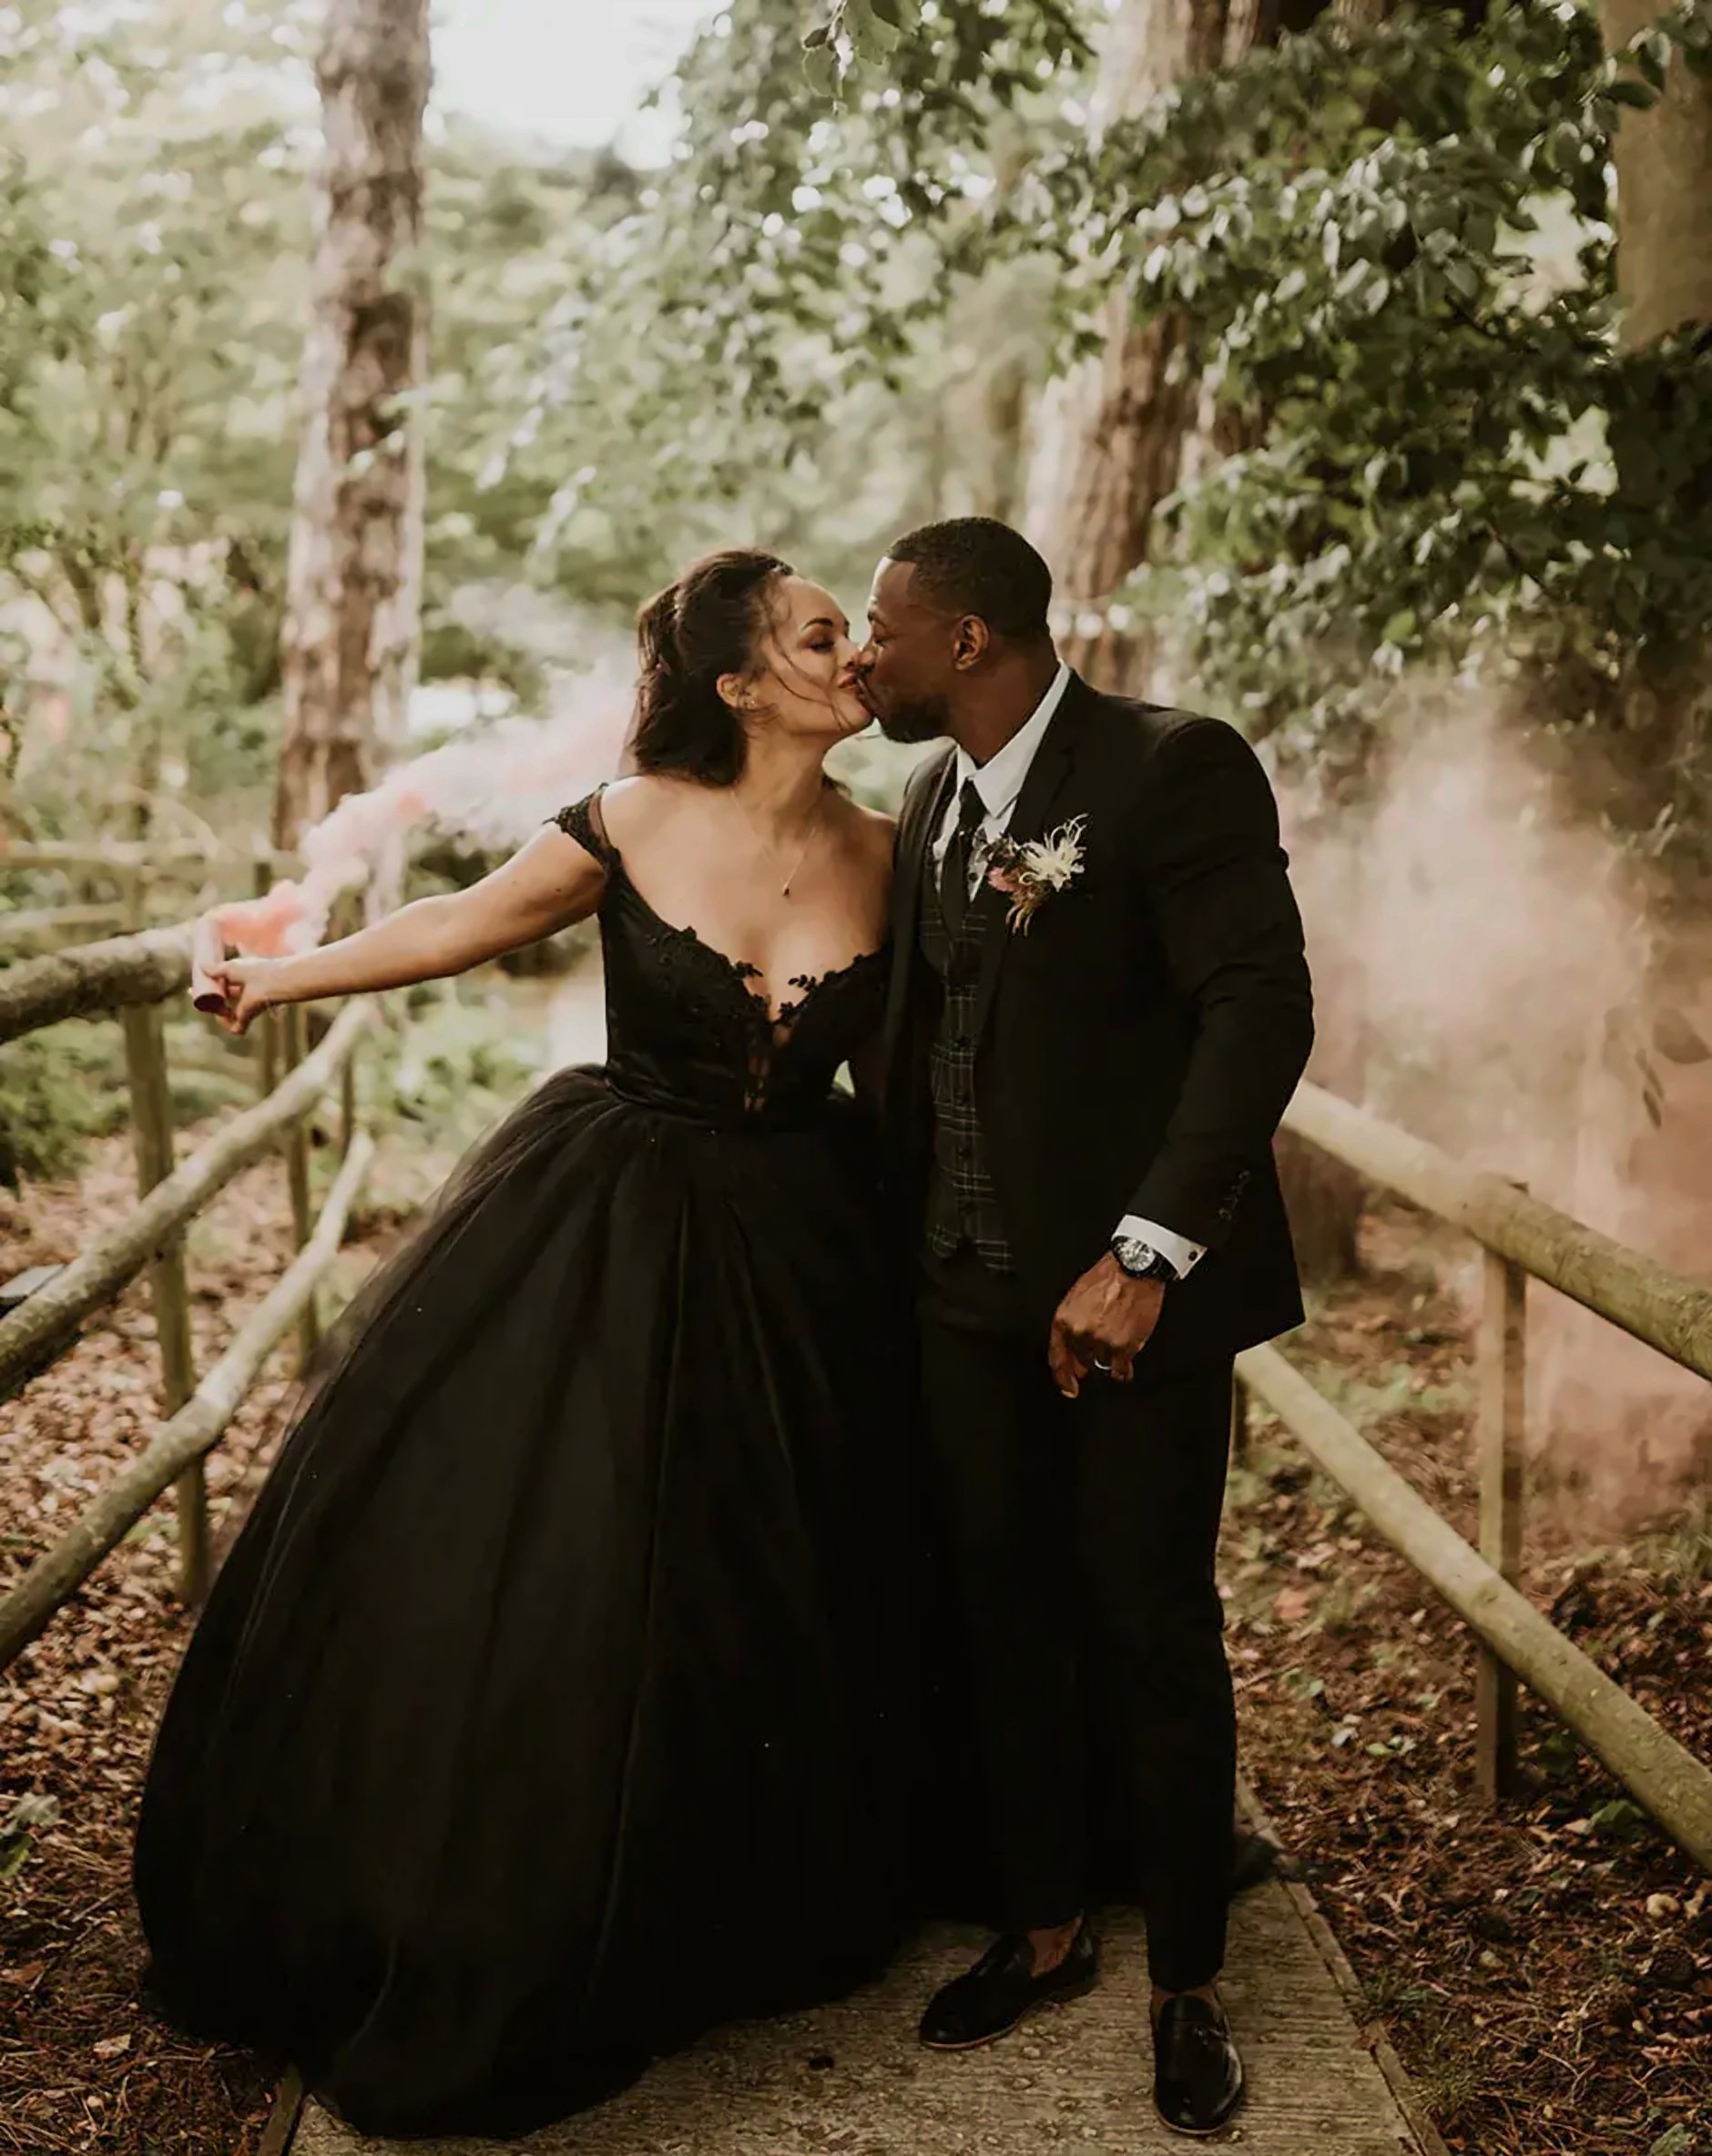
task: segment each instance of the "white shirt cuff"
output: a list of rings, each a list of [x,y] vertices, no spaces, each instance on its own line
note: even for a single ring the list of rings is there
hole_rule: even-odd
[[[1116,1235],[1144,1241],[1167,1259],[1176,1271],[1179,1281],[1185,1279],[1207,1253],[1207,1247],[1158,1225],[1135,1215],[1126,1215],[1119,1223]]]

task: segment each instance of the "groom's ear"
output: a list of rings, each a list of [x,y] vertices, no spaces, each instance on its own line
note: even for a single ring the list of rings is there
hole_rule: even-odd
[[[966,615],[959,618],[954,630],[952,654],[953,667],[959,671],[970,671],[979,665],[992,648],[992,636],[988,625],[979,616]]]

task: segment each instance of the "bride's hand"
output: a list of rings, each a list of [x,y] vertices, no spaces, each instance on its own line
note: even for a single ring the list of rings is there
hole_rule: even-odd
[[[226,1006],[218,1015],[218,1022],[228,1033],[242,1036],[255,1019],[280,1000],[276,994],[270,995],[268,988],[284,961],[277,959],[226,959],[209,975],[227,998]]]

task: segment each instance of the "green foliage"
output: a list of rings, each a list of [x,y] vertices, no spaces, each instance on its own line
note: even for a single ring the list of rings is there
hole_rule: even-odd
[[[305,63],[323,12],[301,0],[234,8],[219,0],[142,0],[123,9],[72,10],[28,0],[0,17],[0,768],[16,781],[18,811],[36,832],[135,831],[181,799],[266,798],[277,740],[280,640],[310,267],[315,127],[304,124]],[[433,375],[425,390],[431,470],[426,596],[428,671],[475,659],[529,699],[539,685],[526,661],[492,643],[480,653],[445,626],[447,595],[470,576],[516,576],[527,562],[561,474],[504,470],[495,457],[527,393],[535,328],[562,289],[566,253],[635,200],[636,178],[610,157],[536,166],[463,128],[433,145],[424,268],[434,289]],[[602,595],[635,596],[622,561],[605,575]]]
[[[1045,93],[1086,56],[1076,8],[1062,1],[923,0],[918,29],[897,45],[885,72],[850,72],[838,107],[804,73],[800,0],[738,0],[692,47],[679,73],[685,123],[679,157],[597,230],[585,231],[559,265],[564,286],[525,365],[525,409],[504,457],[509,483],[550,470],[555,496],[538,544],[566,584],[594,598],[596,564],[630,601],[698,549],[754,537],[803,554],[821,575],[862,574],[907,507],[938,508],[947,491],[998,489],[984,408],[1014,370],[1038,375],[1046,342],[1045,267],[1013,268],[984,291],[951,281],[933,229],[968,230],[999,176],[993,146],[1007,127],[1055,127]],[[859,10],[842,8],[837,36],[849,58]]]
[[[1712,342],[1689,331],[1636,353],[1617,345],[1609,157],[1620,110],[1651,93],[1606,64],[1593,18],[1564,0],[1559,5],[1495,8],[1473,33],[1442,11],[1404,15],[1368,34],[1335,23],[1197,83],[1112,134],[1090,166],[1048,176],[1053,205],[1027,233],[1081,254],[1097,288],[1126,279],[1143,316],[1171,312],[1187,327],[1188,356],[1251,447],[1223,463],[1180,501],[1175,549],[1198,668],[1264,732],[1283,727],[1304,756],[1360,709],[1371,679],[1424,659],[1457,666],[1488,636],[1548,666],[1578,659],[1577,682],[1617,690],[1636,667],[1666,662],[1712,627]],[[1679,25],[1700,39],[1712,14],[1702,6]]]
[[[367,1109],[380,1128],[413,1126],[431,1134],[441,1144],[468,1144],[499,1118],[540,1074],[539,1055],[519,1045],[535,1038],[485,1002],[466,1001],[454,992],[436,992],[419,999],[397,1053],[377,1069]]]
[[[62,1808],[57,1797],[27,1792],[12,1799],[4,1823],[0,1823],[0,1884],[7,1884],[17,1877],[33,1853],[36,1836],[54,1827],[59,1822]]]
[[[55,1180],[75,1171],[88,1140],[117,1126],[126,1114],[122,1083],[116,1088],[116,1030],[109,1022],[72,1022],[10,1043],[0,1059],[0,1184],[15,1191],[24,1180]]]
[[[1372,29],[1332,14],[1232,67],[1178,86],[1095,141],[1086,131],[1084,69],[1095,8],[744,0],[691,51],[680,74],[686,127],[678,163],[605,231],[586,279],[550,325],[530,422],[576,462],[576,516],[624,514],[641,556],[658,564],[670,539],[851,529],[847,491],[827,481],[853,423],[878,443],[897,485],[902,414],[921,409],[933,347],[972,297],[1027,275],[1056,303],[1065,360],[1101,341],[1115,291],[1144,320],[1169,315],[1237,453],[1197,470],[1144,574],[1113,603],[1168,616],[1206,692],[1331,775],[1368,758],[1376,689],[1411,665],[1495,666],[1540,686],[1554,724],[1633,735],[1637,693],[1666,696],[1712,625],[1712,345],[1691,331],[1637,352],[1618,338],[1611,159],[1615,127],[1655,97],[1674,51],[1701,73],[1712,63],[1712,3],[1684,0],[1615,63],[1580,0],[1408,9]],[[1623,813],[1663,843],[1712,790],[1703,718],[1639,757],[1657,767]]]

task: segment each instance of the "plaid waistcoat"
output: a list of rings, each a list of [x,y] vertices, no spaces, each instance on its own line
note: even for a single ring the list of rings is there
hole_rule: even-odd
[[[926,1219],[927,1240],[934,1254],[948,1257],[967,1242],[992,1270],[1013,1272],[1014,1262],[993,1183],[975,1102],[974,1083],[976,992],[983,941],[988,933],[1004,933],[1003,910],[983,902],[984,892],[966,909],[961,933],[953,940],[941,904],[937,870],[931,850],[926,860],[922,902],[919,910],[921,951],[944,987],[942,1015],[929,1054],[933,1120],[932,1160]]]

